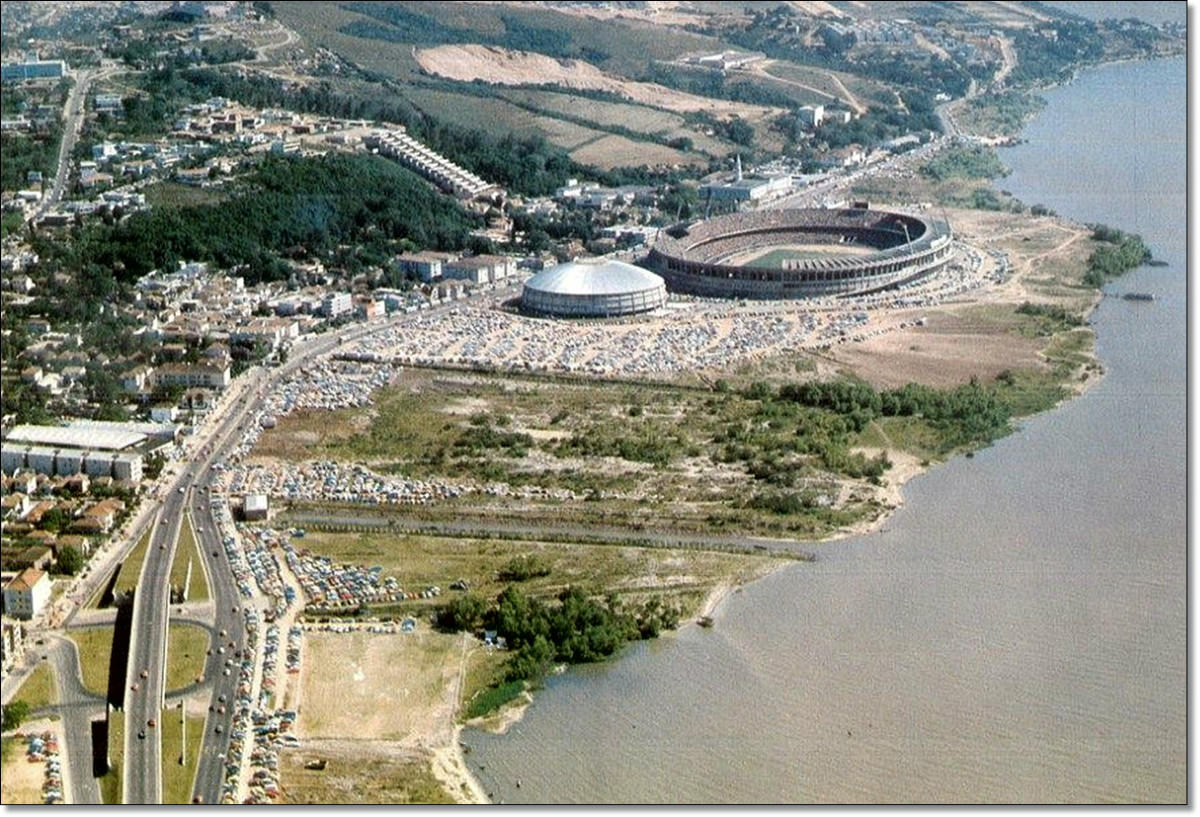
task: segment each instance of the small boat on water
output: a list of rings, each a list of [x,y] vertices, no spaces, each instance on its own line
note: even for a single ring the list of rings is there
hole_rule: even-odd
[[[1155,301],[1155,296],[1151,293],[1127,292],[1122,295],[1122,299],[1133,301]]]

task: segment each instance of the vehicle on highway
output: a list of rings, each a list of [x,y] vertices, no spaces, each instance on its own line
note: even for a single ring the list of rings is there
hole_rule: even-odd
[[[139,684],[135,682],[131,686],[131,691],[136,692],[140,689]]]
[[[158,724],[156,724],[156,719],[152,718],[151,717],[148,721],[148,726],[150,727],[154,727]]]
[[[144,668],[143,669],[140,674],[140,675],[144,680],[144,678],[148,678],[148,669]]]

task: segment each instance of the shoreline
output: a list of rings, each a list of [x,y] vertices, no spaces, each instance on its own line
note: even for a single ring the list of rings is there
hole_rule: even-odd
[[[455,724],[451,732],[449,744],[433,748],[431,754],[431,771],[446,791],[460,805],[486,805],[492,803],[481,782],[467,764],[460,737],[464,728],[464,724]]]

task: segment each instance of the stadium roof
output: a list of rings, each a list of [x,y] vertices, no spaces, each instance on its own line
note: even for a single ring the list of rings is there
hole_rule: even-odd
[[[580,259],[552,267],[530,278],[525,284],[525,288],[548,293],[583,296],[601,296],[650,290],[664,285],[663,279],[652,272],[624,262],[605,259]]]
[[[146,435],[140,432],[90,428],[70,428],[57,426],[18,425],[4,439],[5,444],[22,443],[45,446],[98,450],[118,451],[134,447],[146,441]]]

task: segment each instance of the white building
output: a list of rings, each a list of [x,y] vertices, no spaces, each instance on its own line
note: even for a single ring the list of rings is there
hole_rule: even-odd
[[[268,514],[269,503],[267,494],[247,494],[243,500],[243,513],[244,517],[247,521],[267,519]]]
[[[322,299],[321,308],[321,314],[328,319],[332,319],[351,311],[352,307],[352,300],[349,293],[330,292]]]
[[[817,105],[815,106],[804,106],[799,109],[797,115],[798,124],[809,129],[814,129],[820,126],[824,120],[825,114],[825,110],[823,105]]]
[[[10,581],[3,589],[4,612],[13,618],[25,620],[32,619],[40,613],[49,600],[51,592],[51,581],[47,574],[43,571],[30,568],[23,571]]]

